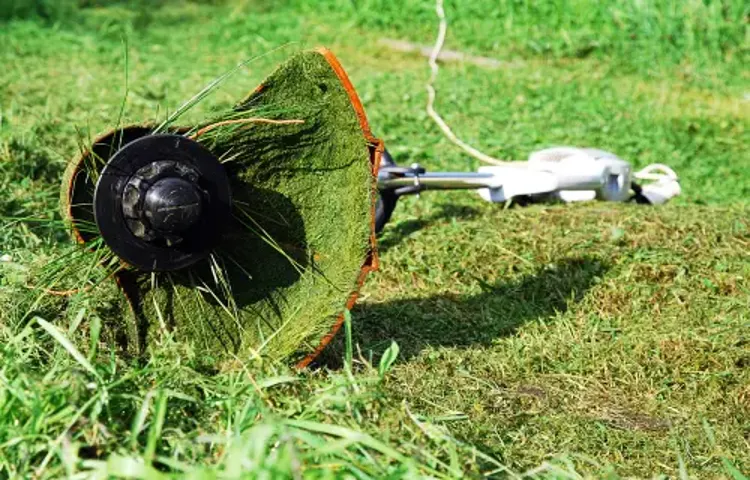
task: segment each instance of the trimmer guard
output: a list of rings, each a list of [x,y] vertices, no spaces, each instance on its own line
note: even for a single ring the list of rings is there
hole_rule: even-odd
[[[123,348],[134,354],[141,354],[166,333],[200,351],[206,362],[216,364],[260,358],[293,359],[299,367],[306,367],[329,342],[343,323],[343,311],[352,307],[368,272],[378,267],[374,228],[377,171],[383,149],[382,142],[372,136],[362,104],[342,67],[330,51],[321,49],[296,55],[281,66],[227,115],[193,126],[169,129],[197,140],[223,162],[230,180],[233,200],[232,215],[217,247],[206,259],[186,269],[170,272],[143,272],[125,264],[113,277],[124,295],[121,320],[110,338],[119,338]],[[106,133],[69,165],[63,184],[61,207],[76,240],[88,248],[98,238],[92,206],[97,173],[119,148],[154,131],[154,125],[140,125]],[[255,117],[258,121],[243,123],[232,120]]]

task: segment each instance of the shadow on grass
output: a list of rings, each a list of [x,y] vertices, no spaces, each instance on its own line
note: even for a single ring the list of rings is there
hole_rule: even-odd
[[[467,219],[475,218],[479,215],[480,211],[475,208],[467,206],[461,206],[450,204],[446,204],[440,206],[438,211],[423,219],[408,220],[402,221],[387,227],[383,236],[378,243],[378,247],[379,251],[384,252],[396,245],[414,233],[420,230],[443,220],[447,220],[456,218]]]
[[[429,297],[397,300],[389,302],[362,304],[353,310],[353,342],[367,359],[372,355],[374,362],[394,339],[401,349],[400,360],[407,360],[429,346],[463,347],[491,345],[495,340],[515,334],[516,330],[528,322],[549,322],[581,300],[585,294],[608,269],[608,265],[595,258],[577,258],[565,260],[520,278],[491,285],[477,279],[483,291],[479,294],[466,296],[445,294]],[[334,344],[323,354],[318,363],[333,368],[340,367],[343,355],[344,335],[340,335]]]

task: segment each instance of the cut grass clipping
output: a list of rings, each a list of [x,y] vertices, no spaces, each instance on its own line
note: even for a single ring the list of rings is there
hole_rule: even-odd
[[[244,361],[265,357],[277,360],[311,353],[338,320],[352,292],[358,290],[363,266],[371,255],[372,194],[374,187],[370,150],[374,146],[367,138],[349,93],[324,51],[300,53],[277,69],[265,82],[234,109],[193,128],[175,129],[167,121],[155,128],[137,127],[109,135],[71,164],[62,192],[64,216],[72,219],[79,238],[86,246],[70,255],[79,261],[59,260],[60,268],[42,284],[41,294],[63,296],[90,292],[99,299],[106,288],[95,288],[115,278],[128,298],[111,311],[108,336],[131,353],[142,353],[166,332],[204,352],[208,364],[234,359]],[[233,200],[233,217],[218,247],[199,265],[178,272],[142,274],[121,265],[98,236],[91,211],[92,191],[100,168],[118,146],[136,136],[171,129],[203,143],[225,166],[230,178]],[[73,271],[85,272],[78,285],[63,286]],[[91,284],[93,269],[98,269],[99,284]]]

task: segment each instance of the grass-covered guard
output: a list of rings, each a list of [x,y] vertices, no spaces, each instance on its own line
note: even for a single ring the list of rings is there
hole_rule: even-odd
[[[77,238],[86,244],[73,253],[76,262],[55,262],[60,268],[41,291],[61,296],[89,290],[94,302],[108,288],[93,283],[98,275],[92,270],[109,270],[103,283],[117,283],[127,299],[102,314],[110,341],[133,353],[142,353],[167,331],[179,341],[192,343],[210,363],[234,359],[243,362],[263,356],[278,360],[296,353],[300,358],[314,352],[325,336],[335,328],[374,260],[372,248],[373,164],[380,143],[370,135],[362,108],[339,63],[329,52],[322,50],[298,54],[281,66],[251,94],[230,111],[194,127],[178,129],[183,134],[202,143],[224,164],[231,181],[233,217],[214,252],[205,261],[183,271],[163,273],[140,273],[121,264],[101,240],[92,221],[92,189],[103,164],[117,146],[141,135],[174,127],[165,124],[151,128],[128,128],[124,133],[105,136],[70,165],[62,187],[63,215],[72,221]],[[73,270],[86,272],[78,287],[69,285]]]

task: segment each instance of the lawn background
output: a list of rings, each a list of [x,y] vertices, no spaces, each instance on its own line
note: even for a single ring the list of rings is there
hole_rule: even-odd
[[[17,222],[12,218],[45,217],[56,211],[58,182],[65,163],[84,141],[115,124],[129,74],[125,120],[161,119],[212,79],[249,57],[264,54],[187,115],[187,122],[232,105],[293,51],[324,44],[336,52],[357,87],[372,125],[399,163],[420,162],[431,169],[472,170],[478,165],[449,144],[424,113],[426,58],[385,48],[382,37],[431,44],[437,25],[430,1],[76,2],[0,0],[0,213],[5,219],[0,230],[0,307],[0,476],[122,473],[136,469],[143,477],[179,471],[207,477],[270,474],[384,476],[480,474],[504,465],[518,473],[544,465],[545,474],[726,476],[749,471],[750,432],[749,241],[750,156],[748,150],[748,7],[741,1],[566,2],[448,1],[448,48],[504,61],[496,70],[465,62],[443,64],[438,82],[438,108],[460,136],[494,156],[522,159],[545,145],[571,144],[609,149],[640,166],[662,161],[678,171],[685,193],[669,206],[650,209],[629,205],[552,206],[505,210],[466,193],[429,194],[403,201],[381,240],[382,268],[366,285],[362,305],[353,310],[354,365],[341,366],[347,349],[343,342],[327,352],[318,370],[299,374],[279,365],[251,366],[211,375],[195,374],[194,359],[201,354],[166,344],[145,365],[114,358],[96,340],[96,320],[85,303],[44,316],[72,339],[67,349],[44,326],[11,308],[29,265],[50,260],[66,243],[65,232],[49,223]],[[400,346],[400,356],[387,373],[376,368],[392,339]]]

